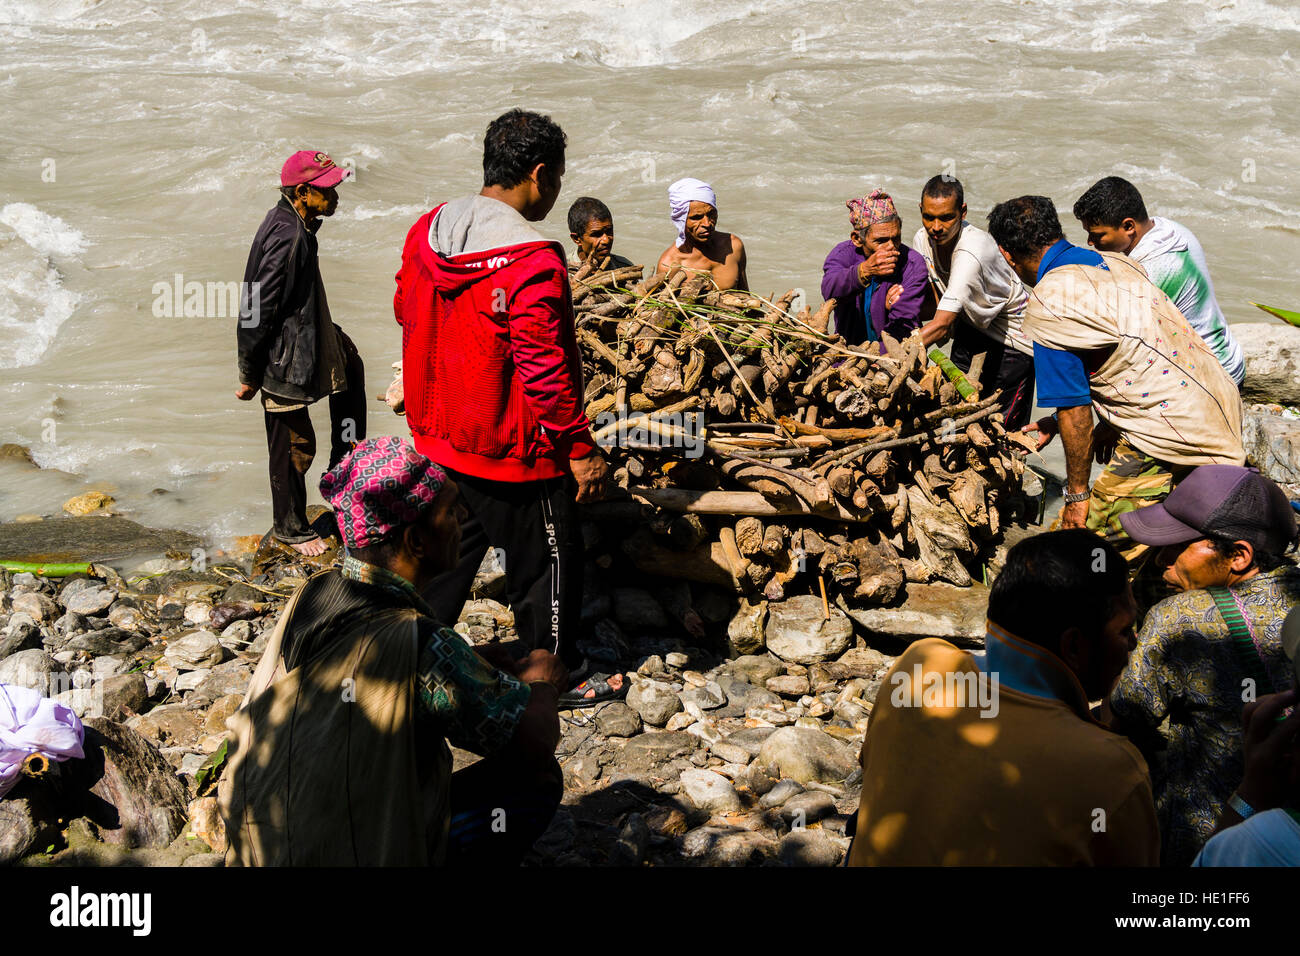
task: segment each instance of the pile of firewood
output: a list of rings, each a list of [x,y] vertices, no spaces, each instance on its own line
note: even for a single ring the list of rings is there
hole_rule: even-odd
[[[888,604],[907,581],[970,584],[970,570],[999,538],[1002,523],[1027,504],[1019,486],[1024,467],[1002,425],[997,393],[980,395],[981,356],[965,377],[944,359],[936,364],[916,337],[855,348],[827,330],[834,299],[817,310],[790,311],[796,292],[772,298],[714,288],[707,274],[680,270],[644,278],[642,267],[608,270],[588,260],[571,277],[586,378],[585,402],[597,439],[607,449],[620,492],[593,512],[639,520],[642,526],[624,542],[624,551],[641,572],[733,587],[738,592],[778,601],[791,594],[839,591],[855,606]]]

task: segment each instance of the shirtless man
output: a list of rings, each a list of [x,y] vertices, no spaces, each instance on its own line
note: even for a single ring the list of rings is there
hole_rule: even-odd
[[[733,234],[716,231],[718,213],[715,193],[709,185],[699,180],[688,178],[673,183],[669,188],[670,213],[678,232],[677,242],[661,255],[656,273],[668,273],[675,265],[689,270],[708,271],[719,290],[735,289],[748,291],[746,271],[747,261],[743,241]]]

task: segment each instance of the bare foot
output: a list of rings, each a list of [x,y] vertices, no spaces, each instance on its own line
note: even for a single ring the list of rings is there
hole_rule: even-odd
[[[291,543],[288,545],[301,554],[308,556],[318,556],[326,552],[328,548],[325,542],[318,537],[303,542]]]

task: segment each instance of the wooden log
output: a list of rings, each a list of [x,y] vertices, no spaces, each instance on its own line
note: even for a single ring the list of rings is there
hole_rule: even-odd
[[[778,523],[771,523],[765,526],[762,543],[762,551],[771,558],[787,553],[786,543],[789,530],[783,525]]]
[[[761,493],[752,491],[703,491],[681,488],[652,488],[637,486],[626,489],[633,499],[654,506],[687,513],[736,516],[751,515],[762,517],[774,517],[803,515],[827,518],[834,521],[860,523],[870,521],[871,513],[860,513],[837,503],[822,511],[815,511],[803,500],[793,496],[777,501],[770,500]]]
[[[967,525],[973,529],[987,534],[989,530],[989,508],[986,501],[986,493],[987,483],[973,470],[966,470],[954,477],[948,491],[948,498]]]
[[[981,380],[983,370],[987,357],[988,352],[981,352],[973,357],[969,367],[965,374],[966,379],[975,390],[977,394],[982,389]]]
[[[834,427],[830,428],[820,427],[806,421],[802,423],[783,417],[782,422],[797,435],[823,436],[834,442],[845,441],[870,441],[891,433],[893,429],[888,426],[858,427]],[[815,417],[816,408],[810,405],[807,417]]]
[[[751,485],[759,481],[778,485],[786,489],[785,494],[799,496],[813,511],[824,511],[831,505],[832,497],[829,485],[824,477],[805,475],[780,466],[758,463],[733,456],[734,460],[723,463],[723,473],[742,484]]]
[[[812,317],[807,324],[815,331],[821,333],[826,333],[836,304],[836,299],[832,298],[825,301],[821,307]]]
[[[856,487],[855,477],[853,471],[847,467],[840,466],[831,469],[827,474],[827,480],[834,494],[843,499],[851,501]]]
[[[605,287],[619,284],[635,278],[639,283],[643,278],[644,266],[639,265],[609,270],[594,271],[584,276],[575,273],[573,277],[575,285],[580,285],[589,291],[594,292],[601,291],[601,287]]]
[[[744,588],[748,583],[748,571],[752,563],[739,552],[734,531],[730,526],[723,526],[719,531],[719,540],[726,565],[737,587]]]
[[[680,551],[689,551],[695,549],[709,537],[709,532],[700,516],[693,514],[680,514],[675,516],[669,524],[667,535],[673,547]]]
[[[770,601],[779,601],[785,599],[788,584],[802,572],[805,566],[801,556],[782,549],[782,551],[771,558],[772,575],[764,587],[764,596]]]
[[[879,484],[883,482],[893,469],[892,455],[889,450],[882,450],[869,458],[862,469],[864,473]]]
[[[899,365],[891,378],[884,395],[879,399],[879,406],[882,411],[888,410],[904,380],[911,371],[914,366],[923,346],[919,335],[912,335],[902,344]]]
[[[751,516],[743,516],[735,524],[734,533],[736,544],[741,555],[750,558],[762,553],[764,530],[763,522],[757,517]]]
[[[736,592],[739,588],[720,540],[703,544],[689,551],[672,550],[656,543],[653,536],[647,529],[641,529],[623,541],[622,548],[637,570],[645,574],[685,580],[720,586]]]

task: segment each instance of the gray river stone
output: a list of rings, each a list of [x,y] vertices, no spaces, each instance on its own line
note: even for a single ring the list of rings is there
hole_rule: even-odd
[[[872,634],[909,640],[938,636],[960,646],[983,646],[989,589],[977,582],[965,588],[943,583],[916,584],[908,583],[906,599],[901,607],[856,609],[845,607],[850,617]]]
[[[203,543],[193,535],[181,531],[151,529],[125,518],[114,516],[90,515],[60,517],[39,522],[13,522],[0,524],[0,554],[11,560],[42,562],[97,562],[115,563],[138,557],[156,557],[170,550],[189,552]]]

